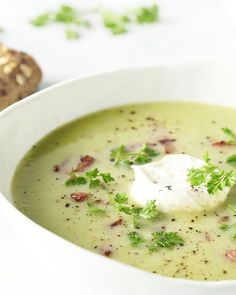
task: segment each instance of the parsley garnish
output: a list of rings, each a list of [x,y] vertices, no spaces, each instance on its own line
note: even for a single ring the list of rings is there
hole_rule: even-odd
[[[31,24],[38,27],[47,25],[48,24],[52,21],[52,15],[49,11],[48,13],[45,13],[40,15],[35,18],[36,19],[31,20]]]
[[[139,7],[136,11],[136,19],[137,23],[143,24],[144,23],[153,23],[158,21],[159,19],[159,13],[158,6],[155,4],[149,7]]]
[[[88,183],[90,188],[95,188],[103,185],[103,183],[108,184],[114,181],[114,179],[111,175],[110,173],[102,173],[96,168],[94,169],[89,171],[84,174],[83,176],[73,175],[64,183],[68,186],[78,185],[82,185]]]
[[[146,144],[144,144],[140,150],[133,152],[127,150],[127,148],[123,145],[122,145],[111,151],[110,157],[115,160],[115,165],[118,166],[124,166],[128,167],[132,164],[135,164],[140,165],[148,163],[152,161],[152,158],[158,156],[160,153],[155,150],[151,148]]]
[[[77,176],[78,175],[74,175],[65,182],[66,186],[82,185],[87,183],[87,181],[85,177]]]
[[[78,32],[73,29],[69,28],[67,28],[65,32],[65,34],[66,38],[71,40],[76,39],[80,38],[79,37],[79,36]]]
[[[160,231],[162,232],[156,232],[152,233],[152,244],[148,247],[150,252],[154,252],[158,250],[160,248],[167,248],[171,249],[176,246],[179,245],[184,245],[184,241],[177,233],[173,232],[166,232]]]
[[[229,156],[226,161],[227,163],[232,165],[235,166],[236,166],[236,154],[232,154],[234,155]]]
[[[206,186],[208,193],[213,195],[220,191],[224,190],[227,187],[231,187],[235,184],[236,180],[236,179],[235,175],[233,171],[226,172],[222,170],[221,170],[216,166],[212,164],[208,154],[207,152],[204,157],[205,161],[206,162],[204,166],[200,168],[193,168],[189,170],[187,177],[187,179],[193,187],[198,186],[203,184]]]
[[[113,12],[109,12],[106,12],[103,17],[104,26],[111,30],[112,34],[115,35],[126,33],[128,30],[127,25],[130,21],[130,18],[126,15],[119,15]]]
[[[46,13],[40,15],[31,21],[31,24],[35,26],[40,27],[48,25],[52,23],[60,23],[66,25],[70,24],[70,25],[75,27],[73,28],[68,28],[65,30],[65,34],[66,38],[71,39],[76,39],[80,36],[79,35],[77,31],[77,26],[90,27],[90,23],[88,20],[84,20],[81,16],[81,14],[78,9],[68,5],[61,5],[58,10],[50,12],[46,12]]]
[[[230,227],[230,225],[226,224],[222,224],[219,226],[219,230],[220,229],[224,231],[227,231]]]
[[[236,144],[236,135],[232,130],[227,127],[220,129],[227,135],[231,138],[230,140],[226,142],[227,144],[232,145]]]
[[[91,203],[87,202],[86,205],[90,213],[97,214],[103,214],[101,215],[105,214],[105,210],[97,207],[95,206]]]
[[[140,235],[138,232],[134,231],[133,232],[129,232],[128,234],[128,238],[130,242],[131,245],[135,247],[144,242],[144,240]]]
[[[121,14],[116,13],[112,11],[107,11],[102,14],[104,26],[110,30],[113,35],[117,35],[126,33],[129,29],[129,25],[132,23],[136,23],[140,24],[157,22],[159,19],[159,13],[158,6],[155,4],[150,6],[144,7],[139,7],[135,9],[130,10],[130,9]],[[78,38],[77,26],[90,27],[91,23],[87,20],[82,18],[82,14],[83,15],[90,13],[96,13],[101,11],[97,9],[93,9],[85,10],[81,11],[74,7],[69,5],[61,5],[58,9],[53,11],[44,13],[38,16],[30,22],[35,26],[40,27],[48,25],[52,23],[69,24],[74,26],[76,28],[72,29],[66,30],[65,34],[68,39],[74,39]]]
[[[146,203],[147,204],[143,207],[136,207],[128,206],[128,198],[127,194],[121,193],[119,193],[114,196],[111,194],[109,194],[109,198],[110,202],[119,212],[123,212],[125,214],[130,215],[132,222],[132,226],[137,226],[138,221],[141,219],[149,219],[157,217],[159,213],[157,209],[156,202],[155,200],[152,200]]]

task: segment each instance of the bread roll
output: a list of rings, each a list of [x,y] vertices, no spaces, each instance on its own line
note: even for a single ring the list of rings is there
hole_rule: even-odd
[[[39,84],[42,77],[42,73],[39,67],[33,58],[27,54],[19,51],[13,50],[8,48],[2,44],[0,44],[0,111],[15,102],[35,92]]]

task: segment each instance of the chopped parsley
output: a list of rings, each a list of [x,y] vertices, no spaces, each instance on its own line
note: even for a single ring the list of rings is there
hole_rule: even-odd
[[[64,25],[68,25],[69,24],[74,26],[74,28],[66,28],[65,33],[66,38],[69,39],[77,39],[79,36],[77,29],[78,26],[85,27],[90,27],[90,22],[87,20],[82,18],[80,11],[74,7],[67,5],[62,5],[56,10],[51,12],[47,12],[36,17],[35,19],[31,20],[31,24],[34,26],[39,27],[45,26],[54,23],[59,23]]]
[[[131,152],[123,145],[120,146],[112,150],[110,156],[112,160],[113,158],[115,162],[114,162],[116,166],[124,166],[128,167],[132,164],[140,165],[148,163],[152,161],[152,159],[160,154],[159,152],[151,148],[146,144],[145,144],[137,151]]]
[[[226,142],[227,144],[232,145],[236,144],[236,135],[230,128],[226,127],[221,129],[230,139],[230,140]]]
[[[145,219],[149,219],[157,217],[159,213],[157,209],[156,202],[155,200],[150,200],[150,201],[146,203],[146,204],[139,213],[139,215],[140,217]]]
[[[157,217],[159,213],[157,209],[156,202],[155,200],[152,200],[146,203],[147,204],[143,207],[137,207],[129,206],[128,203],[128,198],[127,194],[121,193],[119,193],[114,196],[111,194],[109,194],[109,198],[110,202],[118,211],[130,216],[131,218],[132,224],[133,226],[137,226],[137,224],[140,219],[144,219],[146,220],[150,219],[155,218]]]
[[[117,35],[122,34],[128,32],[127,24],[130,22],[130,18],[126,15],[119,15],[113,12],[109,12],[111,11],[104,13],[103,18],[103,20],[104,26],[111,30],[111,31],[113,35]]]
[[[105,28],[109,29],[113,35],[118,35],[123,34],[129,31],[130,24],[135,23],[139,24],[150,23],[156,23],[159,19],[159,11],[158,7],[155,3],[154,5],[144,7],[144,6],[133,9],[128,9],[121,14],[111,11],[106,11],[102,13],[103,24]],[[88,19],[85,19],[81,16],[87,15],[90,13],[98,13],[102,10],[95,9],[83,10],[79,10],[73,6],[67,5],[61,5],[59,8],[53,11],[43,13],[38,16],[30,22],[33,26],[42,27],[54,23],[59,23],[63,25],[73,25],[75,29],[66,29],[65,34],[66,38],[71,39],[77,39],[78,37],[77,26],[82,26],[88,28],[92,26]]]
[[[87,181],[85,177],[77,176],[78,175],[73,175],[72,177],[65,181],[67,182],[65,182],[66,186],[82,185],[87,183]]]
[[[144,240],[140,235],[138,232],[134,231],[133,232],[129,232],[128,234],[128,238],[130,242],[131,245],[135,247],[144,242]]]
[[[236,154],[233,154],[227,158],[226,162],[231,165],[236,166]]]
[[[212,164],[208,154],[207,152],[204,157],[205,161],[205,165],[203,167],[199,168],[191,168],[188,173],[187,178],[188,181],[193,187],[201,185],[205,185],[209,194],[213,195],[220,191],[224,190],[227,187],[231,188],[235,183],[236,179],[235,175],[233,171],[226,172],[220,169],[216,166]]]
[[[49,12],[42,14],[36,17],[35,19],[31,20],[31,24],[34,26],[39,27],[47,25],[52,21],[52,14]]]
[[[159,19],[159,10],[157,5],[155,4],[149,7],[140,7],[136,9],[136,22],[141,24],[146,23],[154,23],[158,21]]]
[[[114,179],[111,175],[110,173],[102,173],[96,168],[92,170],[90,170],[83,175],[84,176],[73,175],[65,182],[66,186],[82,185],[85,184],[89,183],[89,187],[91,188],[95,188],[101,186],[105,183],[105,184],[109,184],[114,181]]]
[[[79,36],[78,32],[73,29],[69,28],[67,28],[65,32],[65,34],[66,38],[71,40],[76,39],[80,38],[79,37]]]
[[[220,229],[224,231],[227,231],[230,227],[230,225],[226,224],[222,224],[219,226],[219,230]]]
[[[180,245],[180,246],[184,245],[184,241],[177,233],[173,232],[168,232],[158,231],[160,232],[156,232],[152,233],[152,242],[149,246],[148,248],[150,252],[154,252],[160,249],[161,248],[166,248],[171,249],[176,246]]]
[[[92,203],[88,202],[86,203],[87,209],[88,209],[90,213],[95,214],[101,214],[101,215],[105,214],[105,210],[97,207],[98,206],[94,206]]]

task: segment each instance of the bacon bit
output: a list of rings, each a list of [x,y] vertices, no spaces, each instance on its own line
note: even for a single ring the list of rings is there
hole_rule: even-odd
[[[211,240],[211,238],[208,232],[205,232],[205,238],[209,243]]]
[[[174,141],[175,143],[176,139],[172,139],[164,138],[166,139],[159,140],[159,143],[164,146],[165,150],[165,153],[168,154],[174,153],[175,149],[175,147],[173,143]]]
[[[230,217],[228,216],[223,216],[221,217],[220,218],[218,222],[220,223],[223,222],[228,222]]]
[[[114,227],[115,227],[122,224],[123,223],[123,219],[121,218],[120,218],[114,222],[109,226]]]
[[[54,165],[53,167],[53,171],[56,172],[60,172],[60,166],[58,165]]]
[[[103,254],[108,257],[110,257],[112,255],[112,251],[110,250],[104,250]]]
[[[85,170],[86,170],[86,168],[90,166],[94,163],[95,159],[92,157],[88,155],[81,157],[80,162],[78,163],[76,168],[71,171],[76,172],[81,172]]]
[[[88,198],[89,194],[84,192],[75,192],[77,193],[73,193],[69,196],[76,202],[82,202],[86,200]]]
[[[218,142],[212,143],[212,146],[221,147],[228,146],[230,145],[226,142],[224,141],[220,141]]]
[[[226,250],[225,257],[234,262],[236,262],[236,250],[228,250],[227,252]]]

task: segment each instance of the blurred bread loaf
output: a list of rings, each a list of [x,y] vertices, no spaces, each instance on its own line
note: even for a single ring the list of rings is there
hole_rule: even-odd
[[[32,57],[25,53],[7,48],[7,47],[0,43],[0,111],[15,102],[31,94],[36,91],[40,82],[42,75],[40,68]]]

